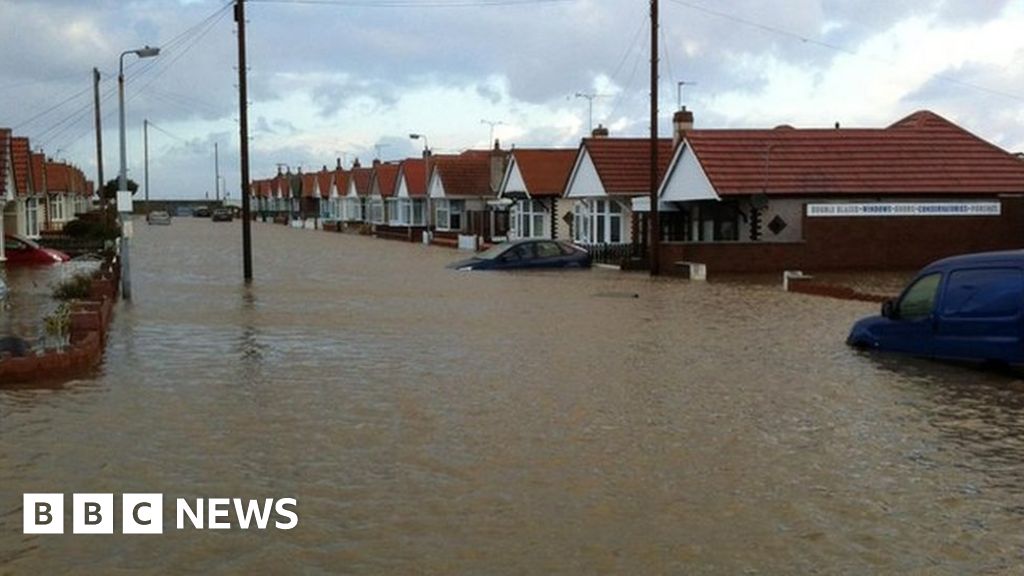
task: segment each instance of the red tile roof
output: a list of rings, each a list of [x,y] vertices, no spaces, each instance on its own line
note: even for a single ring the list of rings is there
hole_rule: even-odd
[[[46,193],[51,194],[64,194],[84,196],[91,196],[90,187],[91,182],[87,181],[82,171],[78,168],[62,162],[54,162],[48,160],[44,162]]]
[[[932,112],[919,111],[883,129],[798,129],[786,127],[763,130],[692,130],[685,137],[713,186],[720,195],[773,194],[901,194],[1024,193],[1024,164],[1009,153],[987,142]]]
[[[7,175],[9,170],[13,172],[13,167],[8,165],[8,160],[9,156],[11,133],[10,129],[0,129],[0,199],[6,198],[7,192]],[[13,182],[13,173],[11,175]]]
[[[31,153],[30,157],[31,165],[31,174],[30,178],[32,183],[31,194],[41,194],[45,192],[46,183],[45,178],[45,156],[41,153]]]
[[[474,197],[491,196],[495,193],[491,188],[490,151],[484,151],[470,150],[456,156],[436,156],[432,159],[434,172],[438,173],[444,188],[446,196],[463,197]]]
[[[316,179],[317,181],[316,173],[300,173],[301,179],[301,197],[306,198],[311,198],[316,197]]]
[[[45,192],[50,194],[59,193],[70,193],[72,190],[72,177],[70,173],[70,167],[63,163],[58,163],[50,161],[44,163],[46,187]]]
[[[372,183],[375,183],[376,189],[383,198],[395,196],[397,179],[400,164],[394,163],[382,163],[375,166],[373,169]]]
[[[354,167],[349,174],[349,182],[354,185],[358,197],[365,197],[369,195],[370,187],[370,181],[372,173],[372,168],[362,167]]]
[[[562,196],[577,155],[578,149],[514,149],[511,153],[531,197]]]
[[[290,198],[290,193],[288,187],[287,178],[284,174],[278,173],[271,181],[270,190],[273,197],[278,198]]]
[[[344,196],[347,192],[347,189],[349,177],[349,172],[341,168],[337,168],[334,172],[334,182],[338,197]]]
[[[425,197],[427,194],[427,180],[426,176],[427,162],[422,158],[411,158],[404,160],[401,164],[400,173],[399,177],[404,179],[409,197]]]
[[[14,174],[14,179],[16,187],[16,195],[21,196],[27,196],[32,188],[31,179],[31,158],[29,139],[25,137],[13,137],[11,140],[11,149]]]
[[[330,190],[333,177],[333,171],[328,171],[325,166],[316,176],[317,181],[321,198],[328,198],[330,194]]]
[[[636,195],[649,193],[650,185],[650,140],[645,138],[585,138],[581,144],[581,148],[586,148],[607,194],[612,195]],[[671,160],[673,149],[672,139],[659,139],[658,146],[659,181],[664,175]]]

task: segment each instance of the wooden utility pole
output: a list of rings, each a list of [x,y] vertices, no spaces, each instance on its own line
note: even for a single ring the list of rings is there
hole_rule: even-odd
[[[100,199],[100,204],[103,215],[104,221],[107,217],[107,201],[104,192],[104,188],[105,184],[103,170],[102,139],[102,133],[99,90],[100,76],[98,69],[94,67],[93,71],[94,87],[94,107],[96,138],[97,166],[97,181],[96,186]]]
[[[235,7],[235,19],[238,27],[237,31],[238,43],[238,58],[240,122],[240,143],[241,183],[243,251],[243,274],[245,283],[251,283],[253,277],[251,241],[250,190],[248,116],[246,50],[245,32],[246,26],[244,7],[244,0],[237,0]]]
[[[658,48],[658,0],[650,0],[651,33],[650,112],[650,175],[648,232],[650,240],[649,245],[650,275],[655,276],[660,275],[660,230],[658,206],[658,66],[659,59]]]

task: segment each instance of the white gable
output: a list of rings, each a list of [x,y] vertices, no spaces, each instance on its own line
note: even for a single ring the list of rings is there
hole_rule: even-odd
[[[7,150],[4,150],[0,152],[6,155],[4,164],[6,168],[5,173],[6,174],[0,175],[5,181],[5,197],[0,199],[6,201],[10,201],[14,200],[14,195],[15,183],[13,177],[13,167],[10,156]],[[0,206],[0,212],[2,212],[2,206]]]
[[[583,148],[576,161],[565,192],[565,198],[582,198],[605,197],[607,194],[587,149]]]
[[[353,198],[358,198],[356,183],[356,179],[352,176],[350,176],[349,181],[347,187],[346,197]]]
[[[659,192],[660,202],[681,202],[703,200],[721,200],[709,181],[703,168],[688,142],[684,141],[677,149],[667,174],[662,183]]]
[[[509,164],[502,182],[502,185],[499,191],[498,197],[502,197],[507,193],[525,193],[529,198],[529,190],[528,190],[517,161],[513,153],[512,159]]]
[[[398,182],[396,188],[396,196],[399,198],[409,198],[409,194],[408,185],[403,171],[399,174]]]
[[[442,198],[446,197],[445,190],[439,170],[434,170],[430,178],[428,189],[429,197],[432,198]]]

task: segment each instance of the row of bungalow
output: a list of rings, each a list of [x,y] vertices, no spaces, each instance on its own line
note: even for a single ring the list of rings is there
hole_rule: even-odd
[[[37,238],[49,232],[58,232],[78,214],[89,210],[94,192],[93,182],[87,179],[81,169],[63,162],[53,161],[40,152],[32,152],[28,137],[13,136],[10,129],[0,128],[0,223],[0,234],[15,234],[30,238]],[[0,244],[0,261],[4,261],[4,246]]]
[[[944,255],[973,251],[1024,247],[1024,161],[932,112],[918,111],[884,128],[799,129],[786,125],[763,129],[694,129],[692,113],[684,108],[674,115],[674,135],[657,142],[659,264],[663,271],[683,270],[696,261],[717,272],[913,268]],[[354,231],[389,238],[469,246],[521,238],[567,239],[589,248],[598,259],[626,266],[648,266],[651,160],[649,138],[612,138],[601,126],[575,148],[527,148],[472,150],[452,155],[432,155],[364,166],[326,168],[314,173],[285,172],[251,183],[256,216],[300,227]]]

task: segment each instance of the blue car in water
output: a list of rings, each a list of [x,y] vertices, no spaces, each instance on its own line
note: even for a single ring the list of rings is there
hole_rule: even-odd
[[[589,268],[591,264],[591,257],[585,249],[567,242],[538,239],[519,240],[496,245],[469,258],[448,265],[447,267],[459,270],[501,270],[537,268]]]
[[[1024,317],[1021,312],[1024,301],[1024,250],[970,254],[942,259],[923,268],[897,299],[883,302],[880,316],[866,317],[854,324],[846,343],[856,347],[881,350],[937,359],[994,363],[1012,365],[1024,365]]]

